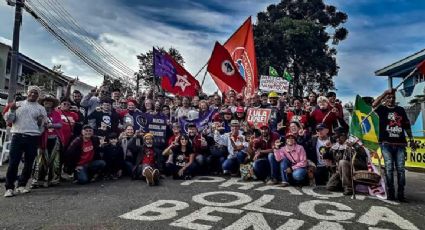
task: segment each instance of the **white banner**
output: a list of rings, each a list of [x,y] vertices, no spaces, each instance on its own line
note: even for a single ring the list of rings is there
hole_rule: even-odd
[[[277,77],[265,76],[264,75],[260,77],[260,87],[259,85],[260,90],[265,91],[274,91],[279,93],[286,92],[288,91],[289,87],[289,82],[286,80],[280,77]]]

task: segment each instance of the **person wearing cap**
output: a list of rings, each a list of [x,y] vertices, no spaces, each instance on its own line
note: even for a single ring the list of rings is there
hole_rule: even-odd
[[[329,99],[323,96],[320,96],[317,100],[318,107],[310,114],[310,121],[311,127],[315,127],[318,124],[323,124],[326,126],[330,133],[331,136],[332,134],[333,128],[334,126],[338,126],[337,120],[338,116],[338,112],[336,108],[332,108],[329,104]]]
[[[245,140],[244,136],[240,130],[240,123],[236,120],[231,120],[231,133],[220,134],[217,129],[214,133],[214,139],[217,143],[221,143],[223,145],[227,147],[228,154],[227,158],[221,158],[220,160],[222,168],[224,174],[236,174],[239,170],[239,165],[244,163],[247,157],[246,150],[249,144]]]
[[[235,114],[235,119],[238,120],[238,121],[242,126],[243,122],[244,124],[246,119],[245,114],[246,116],[244,107],[240,106],[239,105],[236,109]]]
[[[81,133],[82,123],[80,120],[79,114],[77,112],[71,111],[71,107],[72,103],[70,99],[68,98],[64,98],[63,100],[62,98],[60,105],[58,109],[60,111],[61,115],[62,127],[59,132],[61,132],[63,137],[63,140],[62,145],[65,150],[68,146],[73,137],[76,137],[75,133],[74,128],[79,130],[80,134]]]
[[[37,102],[40,92],[40,88],[36,86],[30,86],[28,89],[28,95],[27,100],[18,102],[14,101],[10,106],[9,111],[4,115],[6,122],[13,124],[10,131],[12,135],[9,156],[9,162],[6,176],[5,189],[6,187],[5,197],[11,197],[17,194],[30,192],[25,188],[27,183],[30,178],[34,161],[37,155],[38,140],[42,132],[43,122],[47,120],[47,114],[45,108]],[[15,183],[17,179],[18,167],[21,161],[23,154],[24,156],[24,166],[20,177],[19,177],[17,189],[15,191]],[[50,129],[50,124],[46,126]]]
[[[100,150],[103,154],[103,160],[105,161],[106,165],[104,171],[106,179],[107,178],[117,179],[121,177],[123,171],[124,165],[124,152],[122,147],[119,143],[118,134],[113,132],[108,135],[106,143],[102,144]]]
[[[143,112],[138,109],[137,108],[137,101],[135,100],[127,100],[127,114],[124,116],[123,121],[124,125],[128,125],[128,124],[133,126],[133,130],[139,130],[141,129],[141,125],[139,121],[141,116],[143,116]]]
[[[350,195],[353,193],[352,180],[352,171],[351,167],[353,155],[357,154],[354,162],[354,166],[355,170],[368,170],[368,157],[364,148],[357,143],[351,143],[348,139],[348,130],[342,127],[338,127],[335,131],[335,135],[336,143],[333,144],[329,151],[324,154],[323,158],[325,159],[326,163],[332,174],[332,175],[326,185],[327,190],[332,191],[343,191],[343,195]]]
[[[154,144],[154,135],[151,133],[146,133],[143,137],[143,143],[142,147],[139,152],[136,159],[136,164],[133,170],[133,179],[139,179],[144,178],[149,186],[158,185],[159,181],[160,173],[158,169],[158,163],[156,160],[155,152],[153,144]]]
[[[89,122],[91,120],[94,125],[93,127],[97,135],[100,135],[100,130],[102,130],[104,134],[111,132],[119,132],[118,128],[119,122],[119,116],[115,111],[111,109],[112,102],[111,99],[107,98],[102,98],[100,102],[101,106],[100,111],[95,111],[91,114],[88,117]]]
[[[317,134],[311,138],[306,144],[307,156],[308,160],[312,162],[316,166],[315,175],[315,181],[317,185],[325,185],[329,177],[329,173],[326,167],[326,163],[324,159],[323,160],[323,155],[327,152],[332,145],[331,139],[329,135],[329,130],[327,126],[322,123],[317,124],[315,129]]]
[[[220,112],[222,114],[223,122],[223,126],[226,133],[230,132],[231,130],[230,122],[231,122],[233,114],[232,114],[231,110],[227,108],[223,108]]]
[[[280,140],[276,141],[274,147],[274,155],[276,160],[280,165],[280,171],[282,180],[281,185],[284,186],[288,186],[292,180],[296,184],[303,182],[306,177],[307,173],[307,158],[306,153],[303,146],[297,144],[293,133],[289,132],[285,135],[285,144],[282,148]]]
[[[94,132],[93,128],[89,125],[83,125],[82,135],[73,140],[69,146],[66,152],[64,157],[65,159],[64,163],[69,172],[74,172],[74,178],[78,184],[88,184],[91,180],[95,180],[97,177],[103,170],[106,165],[105,161],[101,160],[100,149],[100,140],[97,136],[93,136]]]
[[[47,118],[44,131],[41,135],[37,158],[36,158],[31,187],[36,188],[42,186],[46,187],[59,184],[62,168],[60,162],[60,155],[61,143],[64,143],[64,139],[61,130],[62,126],[61,117],[61,113],[54,109],[59,105],[59,101],[54,97],[50,95],[47,95],[38,101],[45,109],[47,114]]]
[[[270,102],[268,108],[271,109],[269,124],[272,131],[277,131],[277,127],[278,123],[282,122],[283,117],[280,108],[279,110],[278,101],[279,95],[275,92],[273,91],[268,94],[268,98]]]
[[[268,184],[277,184],[280,178],[279,167],[275,159],[274,160],[273,147],[275,141],[279,139],[279,134],[272,132],[267,124],[262,124],[264,125],[259,126],[261,136],[257,138],[253,147],[254,152],[254,156],[253,158],[254,164],[253,166],[256,177],[261,180],[265,180],[269,177]]]

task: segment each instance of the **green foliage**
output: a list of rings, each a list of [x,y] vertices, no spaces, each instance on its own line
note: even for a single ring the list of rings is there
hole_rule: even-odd
[[[137,55],[137,59],[139,60],[139,70],[137,74],[136,73],[136,78],[140,79],[140,81],[144,87],[149,88],[153,88],[154,84],[153,65],[153,50],[148,51],[148,52]],[[185,61],[184,60],[184,59],[178,50],[172,47],[167,51],[162,47],[156,47],[156,49],[162,52],[166,52],[172,56],[180,65],[184,66]]]
[[[296,95],[300,95],[304,92],[313,90],[322,91],[327,91],[334,88],[333,78],[338,72],[338,68],[335,57],[337,52],[335,46],[347,37],[348,31],[341,26],[347,19],[347,15],[339,11],[333,6],[324,4],[322,0],[283,0],[278,4],[273,4],[268,6],[266,11],[258,13],[258,18],[257,23],[254,28],[254,34],[259,72],[261,75],[267,73],[269,66],[274,66],[278,72],[284,72],[285,68],[294,78],[294,90]]]

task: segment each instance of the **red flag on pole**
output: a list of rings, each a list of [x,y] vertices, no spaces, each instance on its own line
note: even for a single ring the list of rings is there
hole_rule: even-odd
[[[229,39],[224,45],[230,54],[233,60],[238,68],[241,75],[245,80],[246,84],[245,96],[249,96],[253,95],[258,88],[259,81],[258,80],[258,74],[254,44],[253,27],[250,16],[243,24]]]
[[[168,54],[164,53],[163,55],[167,57],[167,59],[170,63],[171,68],[173,68],[173,75],[175,72],[175,82],[174,85],[170,77],[166,77],[162,76],[161,87],[166,91],[171,93],[175,95],[184,96],[188,96],[192,97],[198,95],[198,93],[201,89],[199,82],[187,71]]]
[[[422,62],[418,64],[417,69],[418,69],[420,73],[425,75],[425,60],[423,61]]]
[[[216,42],[215,46],[210,59],[208,63],[208,67],[207,69],[220,89],[229,87],[235,90],[236,92],[241,93],[243,88],[245,87],[245,82],[238,70],[229,53],[220,43]],[[226,86],[219,86],[224,84]],[[226,91],[221,91],[224,93]]]

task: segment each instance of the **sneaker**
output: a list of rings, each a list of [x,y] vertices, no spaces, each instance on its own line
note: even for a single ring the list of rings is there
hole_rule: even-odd
[[[21,186],[17,188],[16,191],[17,194],[25,194],[30,192],[30,190],[22,186]]]
[[[278,184],[278,181],[275,179],[269,179],[266,184],[269,185],[274,185]]]
[[[285,187],[289,186],[289,183],[285,181],[283,181],[277,185],[280,187]]]
[[[153,172],[153,176],[154,184],[157,185],[159,184],[160,177],[160,173],[158,169],[154,169]]]
[[[153,172],[151,168],[145,168],[144,173],[144,175],[146,179],[147,184],[150,186],[154,185],[154,181]]]
[[[7,189],[5,193],[4,192],[4,197],[13,197],[14,195],[14,193],[12,189]]]

